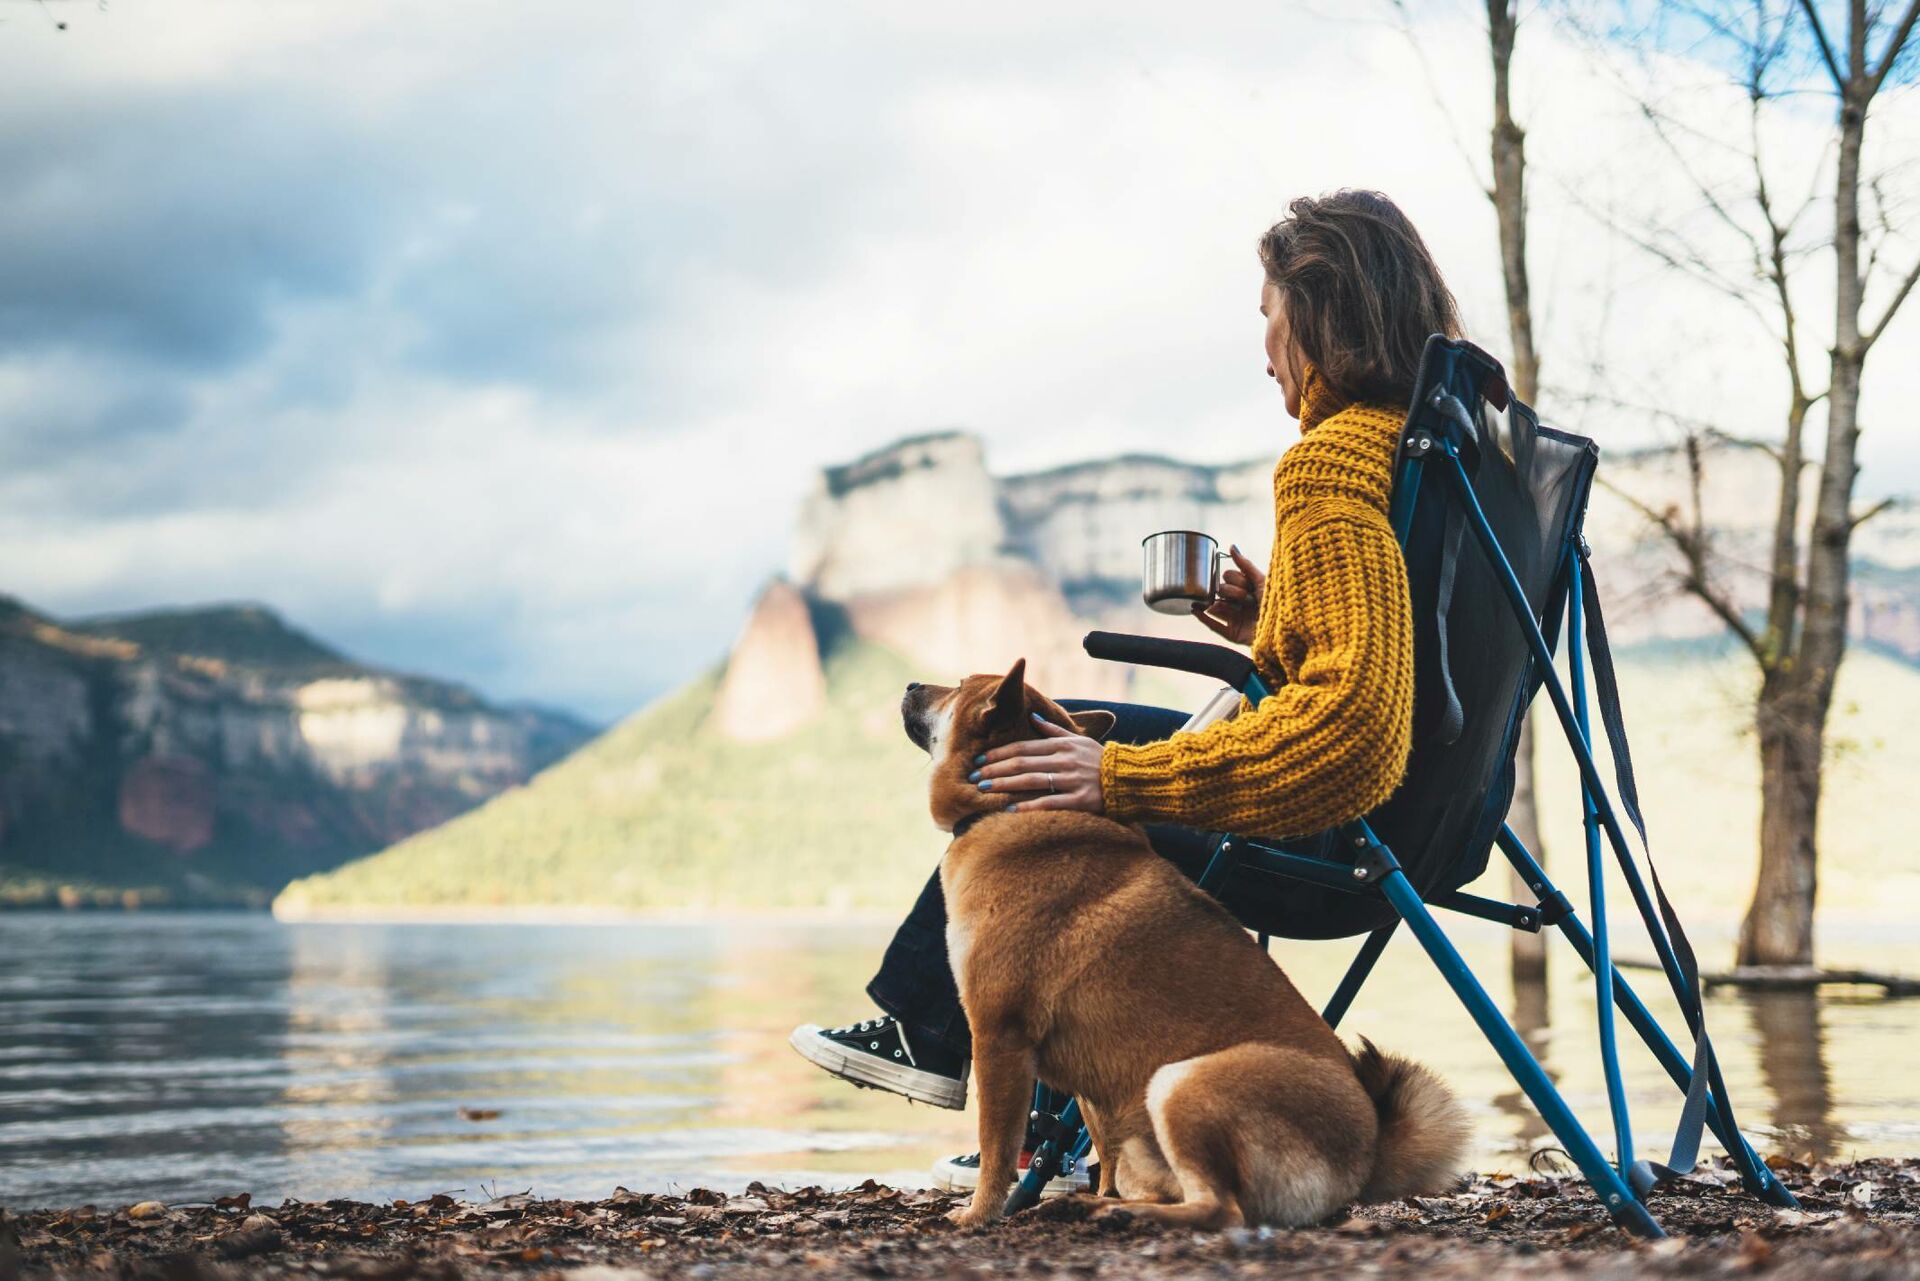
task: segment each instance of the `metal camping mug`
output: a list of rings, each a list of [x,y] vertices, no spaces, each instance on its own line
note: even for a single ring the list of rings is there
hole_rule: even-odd
[[[1142,596],[1145,604],[1159,613],[1189,616],[1196,608],[1213,604],[1218,598],[1222,560],[1231,559],[1211,536],[1194,531],[1172,530],[1151,534],[1143,540]]]

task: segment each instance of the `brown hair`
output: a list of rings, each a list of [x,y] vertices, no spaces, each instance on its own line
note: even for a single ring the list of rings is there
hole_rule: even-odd
[[[1345,189],[1319,197],[1299,197],[1288,205],[1288,215],[1260,237],[1259,255],[1269,280],[1277,286],[1298,348],[1339,396],[1347,400],[1404,404],[1411,398],[1423,345],[1431,333],[1461,337],[1457,304],[1427,246],[1406,216],[1384,193]]]

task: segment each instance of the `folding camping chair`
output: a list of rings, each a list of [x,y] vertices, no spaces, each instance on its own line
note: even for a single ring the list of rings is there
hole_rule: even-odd
[[[1778,1207],[1796,1204],[1739,1131],[1705,1024],[1696,960],[1647,855],[1652,891],[1641,874],[1617,816],[1623,809],[1646,846],[1609,649],[1581,526],[1599,455],[1592,440],[1543,427],[1528,407],[1510,397],[1499,362],[1469,343],[1430,337],[1399,447],[1390,518],[1406,558],[1416,625],[1414,745],[1406,777],[1395,795],[1371,814],[1309,840],[1273,842],[1226,834],[1218,838],[1200,885],[1215,894],[1236,878],[1278,876],[1294,882],[1280,911],[1258,923],[1263,935],[1326,939],[1366,934],[1365,942],[1322,1013],[1336,1027],[1403,920],[1617,1222],[1636,1236],[1664,1236],[1644,1203],[1653,1186],[1695,1167],[1702,1128],[1710,1125],[1751,1193]],[[1595,975],[1600,1051],[1616,1146],[1611,1165],[1438,924],[1434,906],[1533,932],[1555,926]],[[1523,714],[1543,687],[1580,770],[1592,929],[1503,821],[1513,792],[1516,748]],[[1678,1049],[1612,963],[1605,908],[1603,838],[1613,851],[1694,1042],[1691,1057]],[[1615,1038],[1615,1006],[1686,1097],[1673,1148],[1664,1165],[1636,1159]],[[1095,658],[1176,669],[1216,677],[1257,703],[1271,692],[1245,653],[1218,645],[1094,632],[1084,642]],[[1087,1153],[1088,1136],[1071,1101],[1057,1116],[1035,1111],[1043,1141],[1008,1203],[1009,1212],[1030,1206],[1057,1169]],[[1536,902],[1511,904],[1464,893],[1497,847],[1520,873]],[[1615,767],[1618,808],[1603,783],[1591,752],[1587,659]],[[1565,627],[1570,690],[1555,672],[1552,654]],[[1504,449],[1493,427],[1498,408],[1507,411]]]

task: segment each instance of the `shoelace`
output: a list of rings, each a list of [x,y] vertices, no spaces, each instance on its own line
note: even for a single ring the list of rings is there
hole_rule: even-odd
[[[830,1035],[859,1035],[881,1030],[892,1024],[901,1047],[910,1066],[917,1068],[917,1060],[906,1035],[904,1025],[889,1016],[880,1018],[864,1020],[856,1024],[832,1030]]]
[[[882,1028],[889,1022],[889,1018],[883,1017],[862,1021],[855,1024],[830,1030],[829,1035],[847,1035],[860,1034]]]
[[[917,1068],[917,1061],[906,1036],[904,1025],[895,1021],[895,1028],[901,1047],[905,1054],[909,1065]]]

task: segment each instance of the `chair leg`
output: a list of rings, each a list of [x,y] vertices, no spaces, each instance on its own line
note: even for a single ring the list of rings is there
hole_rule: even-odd
[[[1067,1155],[1083,1156],[1091,1139],[1081,1121],[1078,1099],[1069,1101],[1032,1155],[1028,1170],[1015,1186],[1004,1205],[1004,1212],[1010,1216],[1037,1204],[1046,1185],[1059,1171]]]
[[[1337,1028],[1398,926],[1397,920],[1370,933],[1321,1015],[1329,1025]]]
[[[1747,1192],[1778,1208],[1798,1209],[1798,1202],[1771,1171],[1736,1126],[1727,1126],[1717,1097],[1725,1092],[1724,1082],[1713,1078],[1707,1113],[1709,1128],[1734,1161]],[[1685,1094],[1692,1081],[1692,1064],[1671,1039],[1625,978],[1615,969],[1612,978],[1612,1000],[1677,1087]],[[1503,828],[1500,847],[1540,899],[1549,900],[1558,893],[1542,867],[1518,840]],[[1594,939],[1576,913],[1569,908],[1555,924],[1590,970],[1596,969]]]
[[[1540,1065],[1474,976],[1396,863],[1382,874],[1378,885],[1417,938],[1516,1080],[1621,1227],[1637,1237],[1658,1238],[1666,1235],[1583,1128]]]
[[[1217,899],[1224,884],[1238,865],[1239,861],[1238,847],[1231,835],[1224,835],[1216,839],[1207,863],[1196,883],[1200,889]]]
[[[1715,1061],[1707,1114],[1709,1127],[1736,1164],[1748,1192],[1779,1208],[1798,1209],[1798,1202],[1771,1172],[1740,1131],[1727,1129],[1717,1100],[1725,1091],[1724,1081],[1717,1079],[1717,1065]],[[1692,1082],[1692,1065],[1668,1037],[1663,1028],[1616,969],[1613,976],[1613,993],[1615,1004],[1683,1094]],[[1591,938],[1583,924],[1571,915],[1560,922],[1560,929],[1590,969],[1595,965]]]

